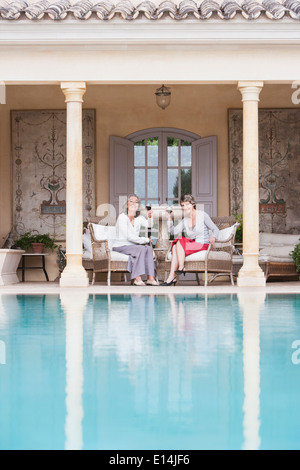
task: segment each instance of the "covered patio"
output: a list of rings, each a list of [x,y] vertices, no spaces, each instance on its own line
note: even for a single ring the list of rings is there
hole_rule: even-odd
[[[212,197],[217,203],[211,206],[211,216],[227,216],[232,214],[232,172],[228,113],[230,109],[242,109],[243,127],[243,214],[244,224],[243,265],[237,280],[238,287],[220,284],[216,287],[233,293],[239,287],[266,287],[265,275],[259,265],[260,197],[259,174],[259,109],[295,109],[299,108],[297,78],[300,74],[298,55],[300,36],[300,24],[293,4],[259,5],[250,13],[250,2],[229,11],[229,3],[221,4],[218,11],[207,2],[198,5],[193,2],[183,2],[173,10],[168,5],[158,6],[150,14],[133,4],[125,13],[124,4],[104,14],[100,8],[62,3],[47,8],[16,4],[20,10],[1,9],[0,57],[2,88],[2,103],[0,107],[1,136],[0,159],[0,236],[3,240],[15,223],[18,210],[12,182],[15,152],[18,144],[11,151],[10,138],[12,130],[11,112],[66,110],[66,175],[65,204],[66,220],[60,222],[66,229],[67,265],[58,284],[44,284],[42,288],[55,289],[69,287],[84,287],[96,293],[108,288],[104,286],[89,287],[89,277],[82,264],[82,225],[87,204],[83,192],[84,161],[86,154],[83,145],[83,111],[95,110],[95,139],[90,145],[94,152],[93,204],[89,210],[92,216],[97,206],[111,202],[111,161],[110,136],[117,136],[123,139],[145,129],[177,129],[193,133],[203,138],[216,136],[218,144],[217,157],[216,190]],[[163,83],[172,88],[171,104],[164,112],[156,106],[154,92]],[[56,259],[54,254],[47,259],[51,282],[57,277]],[[300,220],[295,220],[294,226],[286,226],[287,233],[300,233]],[[298,283],[281,283],[282,289],[297,289]],[[31,291],[31,282],[15,287]],[[32,210],[33,215],[39,211],[42,200]],[[289,171],[297,170],[295,157]],[[199,15],[205,9],[211,14]],[[118,292],[128,288],[119,285]],[[34,179],[39,176],[36,165]],[[28,280],[37,279],[30,274]],[[207,203],[199,197],[199,203]],[[215,289],[210,285],[209,293]]]

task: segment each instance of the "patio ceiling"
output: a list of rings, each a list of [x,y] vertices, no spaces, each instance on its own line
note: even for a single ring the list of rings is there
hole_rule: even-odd
[[[58,0],[54,2],[47,0],[36,2],[19,0],[13,2],[5,1],[0,1],[0,21],[15,21],[21,19],[36,21],[47,20],[60,21],[73,18],[80,20],[86,20],[93,18],[106,21],[118,18],[130,21],[143,17],[150,20],[158,20],[168,17],[175,20],[183,20],[188,19],[205,20],[211,19],[232,20],[239,16],[247,20],[257,20],[263,17],[273,20],[291,19],[300,21],[300,0],[286,0],[282,2],[275,0],[265,0],[261,1],[247,0],[240,2],[229,0],[222,1],[206,0],[195,2],[191,0],[184,0],[179,3],[171,1],[157,2],[145,1],[137,5],[132,2],[125,0],[114,4],[108,0],[98,1],[82,0],[76,3],[68,0]]]

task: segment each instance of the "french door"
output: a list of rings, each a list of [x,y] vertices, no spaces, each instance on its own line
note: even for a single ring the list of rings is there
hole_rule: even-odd
[[[164,204],[173,205],[178,205],[182,194],[193,194],[197,202],[204,205],[204,210],[212,216],[217,215],[217,152],[216,137],[210,137],[202,139],[197,135],[182,130],[161,128],[142,131],[131,135],[124,139],[117,137],[111,137],[111,173],[110,184],[111,203],[118,209],[119,197],[133,193],[137,194],[144,205]]]
[[[158,204],[178,204],[182,193],[189,194],[192,192],[192,182],[191,178],[192,164],[192,142],[183,139],[180,135],[175,136],[165,132],[154,132],[145,136],[142,140],[134,141],[134,191],[145,205]]]

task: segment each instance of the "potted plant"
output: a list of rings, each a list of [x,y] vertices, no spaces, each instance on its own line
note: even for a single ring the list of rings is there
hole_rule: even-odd
[[[54,239],[48,234],[32,234],[32,232],[27,232],[15,242],[15,246],[27,251],[31,248],[33,253],[43,253],[45,249],[49,249],[53,252],[57,246]]]
[[[31,232],[26,232],[23,236],[16,240],[13,246],[13,248],[19,248],[23,250],[27,251],[30,249],[31,245]]]
[[[300,243],[298,243],[295,247],[293,251],[293,252],[290,253],[290,255],[293,259],[296,265],[296,268],[297,272],[300,272]]]

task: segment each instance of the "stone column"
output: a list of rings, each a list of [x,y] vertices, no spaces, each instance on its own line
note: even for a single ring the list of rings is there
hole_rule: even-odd
[[[86,90],[86,84],[82,82],[65,82],[61,84],[61,88],[66,98],[67,108],[67,167],[66,216],[66,248],[67,264],[65,269],[62,274],[60,282],[60,287],[87,287],[89,284],[89,279],[87,273],[82,265],[82,241],[83,221],[82,168],[82,110],[83,96]]]
[[[263,82],[239,82],[238,87],[242,95],[243,107],[243,251],[244,263],[239,273],[237,283],[239,287],[256,286],[265,286],[266,282],[264,274],[258,263],[259,249],[259,151],[258,128],[258,108],[259,96],[263,86]]]

